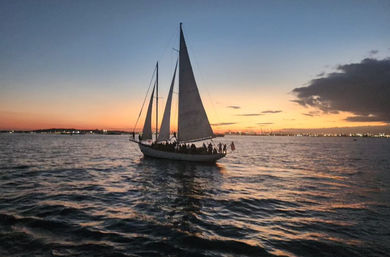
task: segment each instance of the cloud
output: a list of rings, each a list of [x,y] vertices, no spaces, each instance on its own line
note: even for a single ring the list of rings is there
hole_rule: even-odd
[[[305,101],[301,100],[289,100],[292,102],[305,106]]]
[[[252,113],[238,114],[235,116],[244,116],[248,117],[253,116],[260,116],[266,114],[273,114],[283,112],[280,110],[266,110],[264,111],[260,112],[262,113]]]
[[[269,114],[280,113],[283,111],[279,110],[267,110],[265,111],[260,112],[263,114]]]
[[[345,120],[353,122],[378,122],[382,121],[382,119],[378,117],[372,116],[368,115],[370,116],[365,116],[359,115],[361,116],[357,115],[359,116],[351,116],[346,118]]]
[[[218,123],[210,124],[213,126],[224,126],[237,124],[234,122],[224,122],[222,123]]]
[[[256,123],[259,125],[270,125],[275,123],[269,122],[262,122],[260,123]]]
[[[248,113],[246,114],[238,114],[235,116],[249,116],[247,117],[252,116],[260,116],[264,114],[258,113]]]
[[[331,73],[324,77],[311,80],[308,86],[293,89],[292,93],[296,95],[297,99],[292,101],[304,106],[308,106],[316,108],[325,113],[337,113],[341,111],[354,113],[354,116],[345,118],[347,121],[356,122],[368,122],[373,121],[390,122],[390,58],[380,60],[368,58],[358,63],[345,64],[337,67],[337,72]]]
[[[232,105],[231,106],[227,106],[227,108],[235,109],[239,109],[242,107],[238,106]]]
[[[311,111],[307,113],[302,113],[302,115],[313,117],[315,116],[319,116],[321,113],[318,111]]]
[[[375,55],[380,51],[376,50],[372,50],[370,51],[369,52],[370,57],[371,56]]]

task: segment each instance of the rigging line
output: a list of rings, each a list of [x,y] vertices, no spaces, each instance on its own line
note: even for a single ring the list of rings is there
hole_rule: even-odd
[[[165,42],[167,44],[160,44],[163,46],[165,45],[165,47],[164,47],[159,48],[159,54],[158,62],[163,63],[163,61],[170,47],[174,41],[174,40],[178,38],[179,34],[179,31],[175,30],[171,35],[169,38],[169,40]],[[160,89],[163,88],[165,83],[162,83],[164,79],[161,76],[162,73],[163,75],[163,72],[160,72],[160,79],[159,87]],[[160,65],[160,71],[165,68],[163,66],[163,65]],[[164,98],[159,96],[158,99]],[[173,66],[173,64],[171,64],[171,69]]]
[[[178,73],[177,71],[179,63],[179,56],[177,56],[176,59],[175,69],[175,73],[177,72],[177,75],[175,75],[175,80],[174,78],[173,84],[172,93],[175,94],[175,90],[174,92],[175,86],[175,82],[179,80],[179,71]],[[176,128],[175,130],[177,133],[178,127],[178,116],[177,118],[178,112],[178,93],[177,96],[177,101],[173,101],[175,102],[174,115],[175,115],[174,120],[174,124],[176,124]],[[176,87],[178,88],[178,81]],[[171,124],[173,123],[171,119]],[[174,100],[173,97],[172,100]],[[172,129],[171,127],[170,130]],[[172,111],[172,108],[171,109]],[[172,118],[172,115],[171,116]]]
[[[145,96],[143,102],[138,116],[134,127],[133,130],[134,133],[136,128],[136,127],[138,123],[140,117],[142,113],[142,111],[144,107],[145,102],[147,98],[148,92],[149,94],[150,89],[154,76],[156,72],[156,66],[155,68],[152,75],[151,80],[150,80],[148,88]]]
[[[179,75],[178,73],[176,77],[175,75],[175,80],[173,81],[174,85],[172,89],[172,93],[177,96],[173,97],[172,96],[173,103],[174,101],[173,116],[173,120],[169,121],[172,123],[170,124],[175,124],[175,128],[174,131],[176,132],[178,131],[178,92],[175,92],[175,84],[177,88],[178,88],[178,82],[175,81],[178,81],[179,79]],[[179,56],[177,56],[176,61],[176,65],[178,65],[179,60]],[[172,130],[172,128],[169,129]],[[177,83],[176,85],[175,82]],[[172,115],[171,116],[172,118]]]
[[[171,35],[168,41],[167,40],[167,44],[161,44],[166,46],[161,49],[162,53],[160,52],[159,58],[160,56],[159,60],[163,60],[163,59],[168,51],[170,45],[172,45],[173,40],[177,38],[178,37],[178,33],[179,33],[176,29]]]
[[[173,112],[173,116],[171,114],[171,117],[173,117],[173,120],[171,119],[170,123],[173,124],[175,124],[174,129],[171,126],[170,129],[176,132],[178,131],[178,97],[178,92],[175,92],[175,84],[178,89],[178,82],[175,82],[179,80],[179,75],[178,73],[176,77],[175,75],[175,80],[173,81],[174,85],[172,89],[172,91],[173,95],[177,95],[177,96],[171,98],[174,104]],[[177,56],[176,59],[176,65],[178,65],[179,60],[179,56]],[[172,106],[171,109],[172,111]]]
[[[152,75],[148,88],[147,92],[143,101],[140,112],[137,118],[135,125],[133,129],[133,133],[134,132],[138,123],[140,117],[142,113],[142,111],[144,107],[145,102],[147,98],[148,92],[149,94],[150,89],[153,79],[154,76],[156,72],[156,68],[155,68]],[[177,37],[178,32],[176,31],[174,32],[173,32],[169,40],[167,45],[166,46],[163,50],[162,56],[160,57],[164,57],[166,53],[169,46],[174,38]]]

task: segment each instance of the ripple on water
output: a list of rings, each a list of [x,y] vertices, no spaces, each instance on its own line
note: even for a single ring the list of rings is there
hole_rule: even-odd
[[[237,151],[215,165],[202,165],[143,158],[136,146],[130,145],[126,136],[5,135],[0,134],[0,143],[8,146],[0,148],[0,256],[233,256],[385,256],[390,251],[389,244],[390,189],[390,175],[389,168],[390,144],[386,141],[361,140],[352,144],[346,138],[245,137],[227,137],[219,139],[224,143],[235,141]]]

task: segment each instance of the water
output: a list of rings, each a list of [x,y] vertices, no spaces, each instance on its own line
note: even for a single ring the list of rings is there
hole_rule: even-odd
[[[390,254],[390,139],[360,138],[356,141],[349,138],[265,137],[226,137],[219,140],[226,142],[235,141],[237,151],[213,165],[203,165],[143,158],[136,145],[129,143],[126,136],[107,136],[89,135],[77,136],[55,135],[0,134],[0,256],[385,256]]]

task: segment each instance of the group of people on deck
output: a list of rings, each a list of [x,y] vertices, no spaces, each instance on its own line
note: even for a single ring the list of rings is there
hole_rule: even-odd
[[[177,144],[176,142],[170,143],[171,142],[167,142],[165,143],[152,143],[151,147],[158,150],[164,151],[181,153],[196,154],[209,154],[226,153],[227,149],[227,148],[226,144],[222,145],[221,143],[218,144],[218,148],[213,146],[210,142],[207,146],[205,145],[207,144],[203,143],[202,147],[196,147],[196,145],[192,143],[193,144]]]
[[[164,143],[152,143],[151,146],[152,148],[163,151],[172,152],[184,153],[193,154],[218,154],[216,153],[226,154],[227,152],[227,146],[226,144],[218,143],[217,147],[216,147],[211,143],[210,142],[207,146],[204,142],[202,146],[203,147],[196,147],[196,145],[192,143],[193,144],[187,144],[183,143],[179,144],[176,142],[171,142],[167,141]],[[233,141],[230,145],[231,149],[235,150],[234,142]],[[139,141],[143,140],[142,139],[141,135],[139,135]],[[133,135],[133,139],[135,139],[135,134],[133,131],[132,137]],[[176,133],[174,133],[174,138],[176,138]]]

